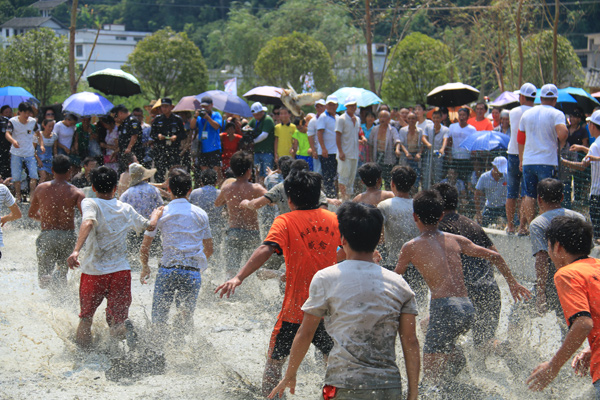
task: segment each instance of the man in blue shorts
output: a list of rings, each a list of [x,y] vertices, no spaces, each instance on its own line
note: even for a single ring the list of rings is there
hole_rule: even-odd
[[[552,84],[546,84],[541,89],[541,106],[535,107],[524,112],[520,120],[517,141],[519,145],[519,158],[525,186],[525,197],[523,201],[523,212],[529,224],[535,216],[535,204],[537,197],[537,184],[545,178],[555,178],[558,170],[558,149],[563,147],[569,134],[566,124],[566,119],[563,112],[555,108],[558,96],[558,88]]]

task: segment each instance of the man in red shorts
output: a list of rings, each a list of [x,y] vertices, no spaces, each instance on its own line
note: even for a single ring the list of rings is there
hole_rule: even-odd
[[[70,268],[81,267],[82,272],[80,286],[80,320],[76,335],[76,343],[83,348],[89,348],[92,343],[91,328],[95,311],[106,297],[107,301],[106,318],[112,336],[119,339],[124,339],[128,331],[133,332],[133,327],[128,318],[128,312],[131,301],[131,273],[126,254],[126,237],[129,230],[134,228],[139,234],[144,230],[153,231],[162,214],[163,206],[153,211],[149,221],[137,213],[130,205],[120,202],[114,197],[117,186],[118,177],[115,171],[104,166],[91,171],[92,187],[98,198],[87,198],[82,201],[82,223],[74,250],[67,260]],[[81,262],[78,261],[79,252],[86,243]]]
[[[296,171],[290,173],[284,182],[284,186],[291,212],[280,215],[275,220],[263,244],[256,249],[250,258],[237,275],[217,288],[215,292],[220,292],[221,296],[233,294],[242,281],[262,266],[274,252],[284,255],[286,264],[286,286],[282,307],[272,334],[263,378],[262,391],[265,398],[274,389],[281,379],[282,368],[290,352],[294,338],[304,317],[301,307],[308,298],[311,280],[317,271],[335,264],[337,260],[337,249],[341,241],[336,214],[324,209],[319,208],[322,179],[319,174],[307,171]],[[322,320],[315,333],[312,343],[326,356],[333,347],[333,341],[326,332]]]

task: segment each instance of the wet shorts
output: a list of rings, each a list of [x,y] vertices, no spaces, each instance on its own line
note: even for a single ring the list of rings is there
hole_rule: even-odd
[[[198,164],[202,167],[207,167],[211,169],[217,167],[221,167],[221,150],[215,150],[215,151],[203,153],[200,153],[198,157]]]
[[[281,360],[286,358],[290,353],[293,341],[300,326],[300,324],[278,320],[271,337],[269,348],[269,358],[276,360]],[[322,320],[319,324],[312,341],[313,345],[325,355],[328,355],[334,345],[333,341],[325,329],[323,321]]]
[[[80,284],[80,318],[92,318],[105,297],[107,300],[106,319],[109,326],[117,325],[125,322],[128,317],[128,310],[132,300],[131,293],[131,270],[124,270],[104,275],[90,275],[82,273]]]
[[[56,278],[62,279],[66,279],[68,268],[66,261],[75,246],[77,236],[74,231],[68,230],[43,230],[36,240],[36,250],[38,262],[38,277],[41,278],[48,275],[52,275]]]
[[[537,187],[538,183],[544,179],[549,178],[557,178],[557,167],[550,165],[523,165],[523,182],[525,186],[525,190],[526,196],[532,198],[537,199]]]
[[[375,389],[353,389],[337,388],[329,385],[324,387],[323,392],[323,399],[348,400],[395,400],[403,398],[402,393],[402,387],[395,388]]]
[[[426,335],[423,353],[451,353],[454,349],[456,340],[460,335],[465,333],[470,329],[474,319],[475,311],[471,301],[466,297],[450,297],[444,298],[431,299],[430,306],[430,320]]]

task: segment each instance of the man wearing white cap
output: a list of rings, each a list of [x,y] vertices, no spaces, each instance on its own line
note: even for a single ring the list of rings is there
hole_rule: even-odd
[[[326,111],[317,121],[317,134],[320,147],[319,157],[322,171],[324,190],[326,194],[329,198],[337,198],[337,193],[335,183],[337,172],[337,152],[338,150],[336,140],[336,123],[337,117],[336,113],[338,102],[337,97],[329,95],[326,100]]]
[[[307,134],[312,152],[313,162],[313,171],[322,174],[321,166],[319,158],[321,151],[320,145],[317,138],[317,122],[319,118],[325,110],[325,99],[320,99],[315,102],[315,117],[310,120],[307,127]]]
[[[348,96],[345,101],[346,112],[337,118],[335,128],[337,149],[337,153],[339,189],[341,194],[341,199],[344,201],[348,199],[349,195],[353,193],[354,181],[356,176],[359,152],[358,147],[358,141],[361,125],[360,118],[355,114],[357,107],[357,99],[353,96]]]
[[[505,215],[505,202],[507,190],[507,158],[500,156],[494,159],[492,163],[492,169],[482,174],[477,183],[475,193],[476,220],[484,227],[495,221],[500,217]],[[485,204],[483,214],[481,211],[481,197],[485,195]]]
[[[525,196],[525,189],[521,171],[519,167],[519,147],[517,141],[517,137],[520,121],[523,113],[533,107],[537,89],[532,83],[524,83],[519,91],[519,98],[520,106],[512,109],[509,114],[510,126],[510,140],[508,145],[507,158],[508,163],[507,174],[508,184],[506,204],[507,228],[507,233],[515,233],[515,228],[513,221],[517,205],[517,198]],[[526,222],[522,209],[519,214],[521,222],[519,229],[519,234],[525,234],[527,229]]]
[[[266,113],[267,109],[259,102],[255,102],[250,108],[254,118],[250,120],[249,125],[253,130],[254,148],[254,164],[259,166],[259,178],[262,183],[267,173],[266,167],[273,169],[274,162],[275,142],[274,130],[275,124],[272,118]]]
[[[583,170],[591,165],[591,180],[589,208],[590,218],[592,222],[595,244],[600,244],[600,144],[597,139],[600,135],[600,110],[594,112],[591,116],[587,118],[590,133],[596,140],[590,147],[585,158],[581,162],[577,162],[561,159],[562,164],[574,169]]]
[[[535,216],[535,206],[537,195],[537,183],[544,179],[556,177],[558,166],[558,149],[564,146],[569,133],[567,128],[565,114],[555,108],[558,96],[558,88],[552,84],[546,84],[541,89],[541,106],[532,108],[524,112],[520,121],[517,139],[519,150],[519,158],[525,186],[525,197],[523,201],[523,211],[529,224]]]

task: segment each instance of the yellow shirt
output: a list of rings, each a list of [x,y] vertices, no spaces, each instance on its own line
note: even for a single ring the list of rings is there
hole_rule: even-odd
[[[289,125],[281,124],[277,124],[275,127],[275,135],[278,139],[277,153],[278,157],[286,156],[290,156],[290,150],[292,146],[292,136],[296,130],[296,126],[291,123]]]

